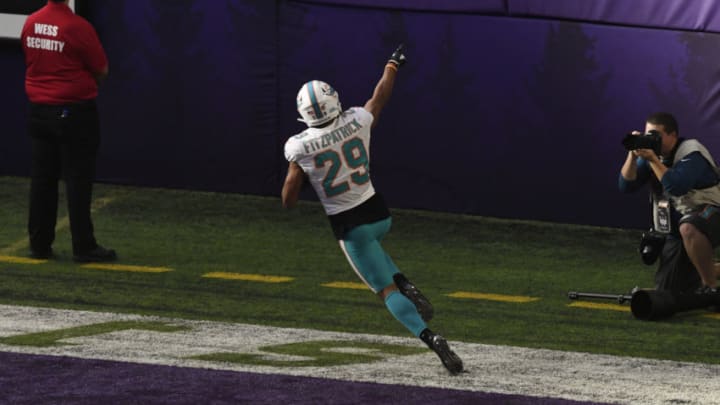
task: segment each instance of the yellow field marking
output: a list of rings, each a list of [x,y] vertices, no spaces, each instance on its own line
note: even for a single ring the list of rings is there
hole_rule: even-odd
[[[0,254],[11,254],[20,250],[20,249],[27,248],[29,244],[28,238],[24,238],[13,243],[4,248],[0,249]],[[56,229],[57,231],[57,226]]]
[[[0,255],[8,255],[24,248],[28,248],[29,242],[26,237],[9,245],[4,248],[0,249]],[[91,208],[91,212],[94,212],[106,206],[116,198],[112,197],[102,197],[104,198],[99,198],[93,201]],[[57,233],[69,226],[69,217],[65,216],[57,221],[55,231]]]
[[[573,307],[591,309],[610,310],[626,312],[630,312],[630,307],[626,305],[614,304],[603,303],[587,302],[580,301],[569,304],[568,306]]]
[[[169,272],[174,270],[172,268],[164,267],[137,266],[133,265],[111,264],[93,263],[87,264],[79,266],[83,268],[103,270],[135,272],[156,273]]]
[[[463,292],[461,291],[448,294],[449,297],[458,298],[464,298],[482,300],[498,301],[503,302],[522,303],[526,303],[540,300],[541,299],[536,297],[522,296],[516,296],[496,294],[485,293],[481,293]]]
[[[0,255],[0,262],[10,263],[25,264],[41,264],[46,262],[49,260],[41,259],[35,259],[23,257],[11,256]]]
[[[332,288],[349,289],[360,289],[365,290],[369,288],[365,284],[358,282],[331,282],[329,283],[321,284],[321,286],[326,287]]]
[[[236,280],[252,281],[270,283],[279,283],[288,282],[294,280],[294,277],[278,276],[273,276],[254,274],[231,273],[229,272],[212,272],[201,275],[206,278],[214,278]]]

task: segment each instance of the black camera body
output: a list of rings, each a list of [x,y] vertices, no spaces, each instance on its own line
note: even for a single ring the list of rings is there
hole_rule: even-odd
[[[666,235],[652,229],[642,234],[639,250],[643,263],[647,265],[652,265],[657,260],[663,249],[666,237]]]
[[[622,143],[626,150],[649,149],[654,150],[657,155],[659,156],[661,152],[661,135],[659,131],[655,130],[649,130],[646,134],[638,135],[628,134],[623,138]]]

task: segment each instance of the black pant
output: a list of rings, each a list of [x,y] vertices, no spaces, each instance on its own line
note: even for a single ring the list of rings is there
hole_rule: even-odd
[[[48,252],[55,238],[55,231],[58,201],[58,184],[60,177],[65,181],[67,202],[72,240],[73,254],[82,254],[97,247],[90,211],[97,153],[100,137],[98,113],[95,102],[93,100],[62,106],[31,104],[28,127],[29,134],[32,139],[32,154],[30,204],[28,228],[31,249],[36,252]]]
[[[660,257],[660,263],[655,276],[656,290],[665,290],[677,292],[687,292],[692,291],[702,286],[702,281],[697,271],[688,256],[681,239],[674,237],[667,237]]]

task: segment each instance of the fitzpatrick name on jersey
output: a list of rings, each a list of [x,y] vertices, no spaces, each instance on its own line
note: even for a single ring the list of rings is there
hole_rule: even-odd
[[[336,143],[344,140],[356,133],[362,126],[355,118],[352,121],[339,128],[333,130],[329,133],[324,135],[318,139],[317,138],[306,141],[303,142],[305,153],[315,152],[326,148]],[[303,137],[304,133],[297,136]]]

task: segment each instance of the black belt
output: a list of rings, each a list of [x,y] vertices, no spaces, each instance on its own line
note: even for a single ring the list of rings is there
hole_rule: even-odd
[[[38,113],[50,115],[56,115],[63,118],[78,112],[89,111],[96,109],[96,99],[89,99],[71,103],[59,104],[43,104],[30,102],[30,110]]]

